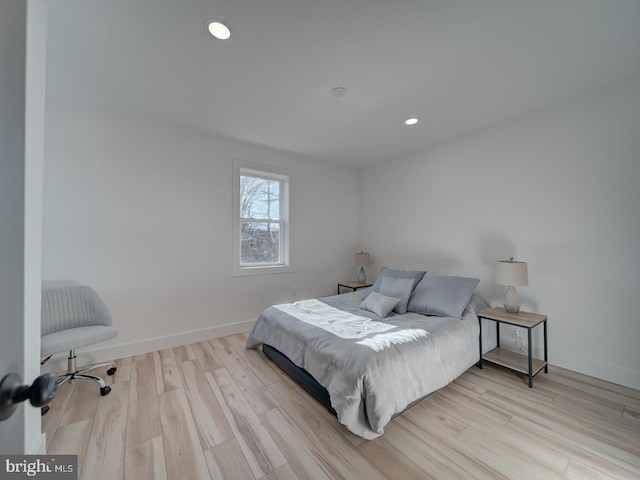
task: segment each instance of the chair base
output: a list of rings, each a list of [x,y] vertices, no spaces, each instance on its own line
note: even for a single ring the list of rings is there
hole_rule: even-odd
[[[59,386],[76,379],[81,380],[92,380],[98,383],[100,387],[100,392],[102,396],[106,395],[111,391],[110,387],[106,385],[105,381],[100,377],[92,375],[88,375],[87,372],[96,369],[106,367],[111,367],[107,370],[107,374],[111,376],[116,373],[117,367],[114,362],[107,362],[86,366],[79,369],[77,367],[77,358],[75,354],[75,350],[70,350],[69,352],[67,373],[58,376],[57,382]]]
[[[75,350],[70,350],[69,352],[67,373],[58,376],[57,381],[58,386],[62,385],[67,382],[71,383],[74,379],[83,380],[92,380],[98,383],[100,388],[100,394],[104,396],[111,392],[111,387],[107,385],[104,380],[100,377],[92,375],[88,375],[85,373],[95,369],[106,367],[110,367],[107,371],[107,375],[111,376],[116,373],[117,367],[114,362],[107,362],[86,366],[78,370],[77,367],[77,358],[75,354]],[[41,408],[41,415],[45,415],[51,407],[45,406]],[[40,363],[43,364],[52,356],[50,356]]]

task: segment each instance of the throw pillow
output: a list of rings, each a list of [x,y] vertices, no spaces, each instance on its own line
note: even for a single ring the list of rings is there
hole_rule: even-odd
[[[360,308],[374,313],[380,317],[383,318],[387,317],[400,301],[400,298],[389,297],[376,292],[371,292],[365,299],[360,306]]]
[[[400,298],[400,300],[394,309],[397,313],[402,314],[406,313],[409,300],[410,299],[414,284],[414,278],[398,278],[389,276],[385,276],[381,282],[379,293],[383,295],[396,298]]]

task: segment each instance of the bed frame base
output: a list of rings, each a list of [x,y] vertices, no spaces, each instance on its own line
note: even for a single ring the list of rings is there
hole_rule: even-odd
[[[305,370],[297,366],[286,356],[276,349],[263,343],[262,349],[266,356],[270,358],[274,363],[314,398],[326,408],[334,415],[337,415],[331,405],[330,396],[327,390],[321,385]]]
[[[278,350],[266,344],[262,344],[262,349],[266,356],[270,359],[308,393],[326,408],[334,415],[337,415],[331,405],[330,396],[327,390],[320,384],[316,381],[314,377],[305,370],[296,365],[285,355]],[[416,400],[408,405],[403,411],[393,415],[392,419],[406,411],[429,396],[430,394]]]

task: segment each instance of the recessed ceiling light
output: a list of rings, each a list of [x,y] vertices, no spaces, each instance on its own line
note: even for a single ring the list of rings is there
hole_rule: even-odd
[[[330,90],[330,94],[334,97],[342,97],[346,95],[347,91],[347,89],[343,87],[334,87],[334,88]]]
[[[231,34],[229,27],[220,21],[213,19],[209,19],[206,23],[206,27],[211,35],[220,40],[226,40],[230,38]]]
[[[417,124],[419,121],[419,119],[417,118],[407,118],[404,123],[409,126]]]

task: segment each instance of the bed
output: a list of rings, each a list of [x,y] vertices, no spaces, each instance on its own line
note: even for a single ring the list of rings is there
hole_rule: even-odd
[[[367,290],[269,307],[261,313],[247,341],[246,348],[255,348],[261,345],[265,353],[305,389],[334,412],[338,420],[352,432],[366,439],[372,439],[384,433],[384,427],[390,420],[430,394],[451,382],[479,360],[479,326],[477,313],[489,307],[487,301],[473,292],[479,280],[460,277],[430,277],[419,271],[393,270],[383,268],[373,286]],[[483,345],[488,350],[493,347],[491,338],[483,338]]]

